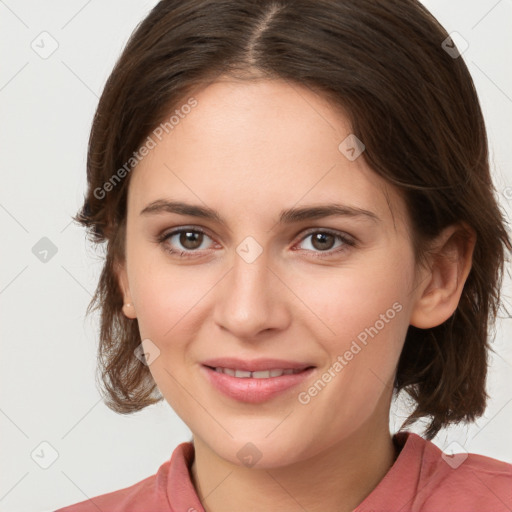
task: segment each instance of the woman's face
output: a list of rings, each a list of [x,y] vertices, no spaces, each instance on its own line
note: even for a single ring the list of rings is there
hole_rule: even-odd
[[[120,275],[125,301],[134,305],[124,313],[137,319],[145,348],[150,355],[150,372],[164,397],[197,438],[224,459],[240,465],[246,456],[260,457],[259,467],[273,467],[303,460],[348,439],[358,431],[375,432],[387,429],[393,378],[416,298],[414,257],[407,229],[405,207],[399,196],[357,156],[363,147],[354,143],[348,119],[309,89],[279,81],[239,82],[226,80],[216,82],[195,95],[195,107],[181,109],[172,126],[158,131],[148,155],[133,169],[129,188],[126,241],[126,264]],[[180,208],[162,207],[166,202],[187,205]],[[221,374],[207,366],[229,368]]]

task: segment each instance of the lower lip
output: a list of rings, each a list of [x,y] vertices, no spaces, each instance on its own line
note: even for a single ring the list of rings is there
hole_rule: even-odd
[[[266,378],[237,378],[224,373],[220,373],[204,365],[201,365],[201,370],[212,385],[221,392],[229,397],[239,401],[251,403],[260,403],[268,400],[302,383],[314,372],[315,368],[309,368],[299,373]]]

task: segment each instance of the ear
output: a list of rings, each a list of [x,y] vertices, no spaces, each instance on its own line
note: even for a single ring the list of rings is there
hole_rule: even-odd
[[[411,313],[410,324],[416,327],[424,329],[431,328],[439,325],[452,316],[458,305],[464,285],[472,266],[472,258],[476,240],[476,232],[467,225],[456,224],[448,226],[436,239],[430,250],[431,257],[427,268],[422,269],[420,285],[416,291],[416,299]]]
[[[137,317],[134,304],[131,296],[125,262],[121,263],[118,262],[114,264],[115,273],[123,298],[124,303],[122,309],[125,316],[131,319],[135,319]]]

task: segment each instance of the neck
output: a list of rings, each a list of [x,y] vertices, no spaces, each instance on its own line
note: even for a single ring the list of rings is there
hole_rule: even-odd
[[[386,417],[386,423],[378,425],[364,425],[335,445],[311,458],[282,467],[266,469],[249,468],[235,465],[219,457],[201,439],[194,437],[195,457],[191,470],[193,482],[206,512],[224,512],[228,510],[243,510],[249,512],[265,510],[284,510],[292,512],[336,510],[340,512],[351,512],[370,494],[391,467],[396,456]]]

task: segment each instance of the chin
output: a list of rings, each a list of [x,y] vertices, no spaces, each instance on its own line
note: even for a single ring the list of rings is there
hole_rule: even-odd
[[[210,439],[202,437],[204,441],[215,454],[230,463],[242,467],[261,469],[267,469],[285,466],[301,461],[311,455],[307,451],[311,450],[312,445],[304,446],[305,440],[304,436],[299,432],[294,436],[283,430],[279,435],[269,434],[276,425],[275,422],[272,427],[253,435],[247,435],[247,432],[237,435],[232,431],[233,438],[226,435],[222,440],[217,437]]]

